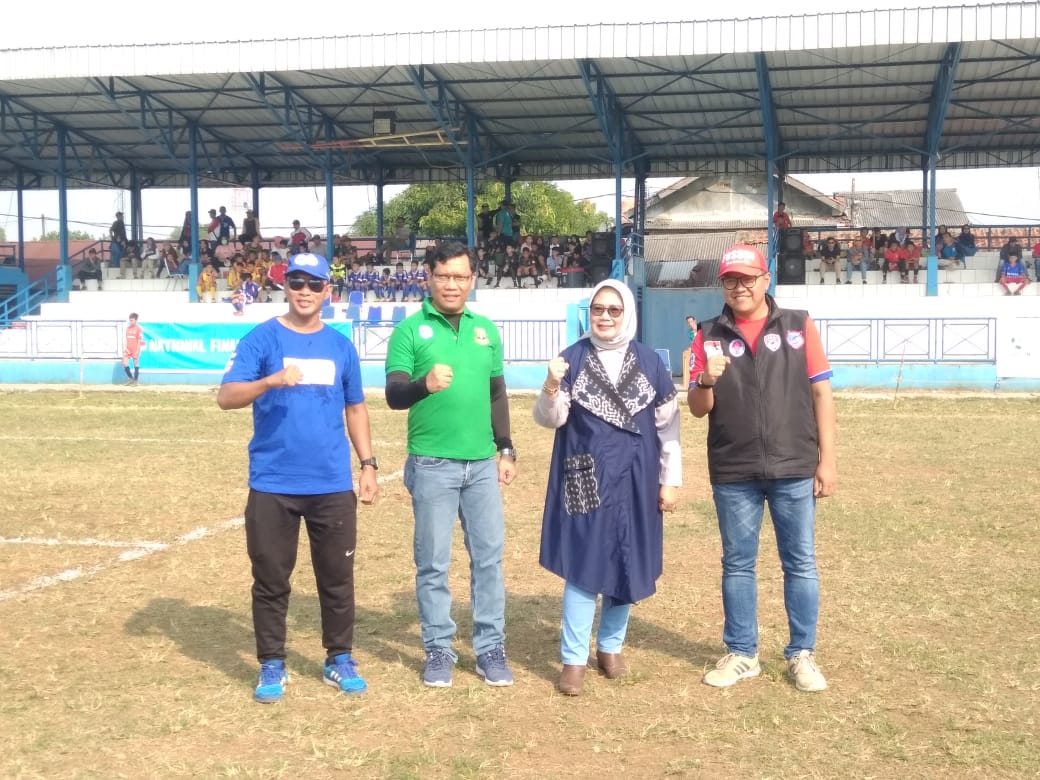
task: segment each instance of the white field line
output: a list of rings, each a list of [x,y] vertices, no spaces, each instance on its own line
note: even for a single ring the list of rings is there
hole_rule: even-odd
[[[104,442],[137,444],[142,443],[149,443],[168,444],[170,439],[162,438],[134,437],[104,436],[48,436],[26,435],[0,435],[0,441],[67,442]],[[228,443],[227,439],[214,440],[204,439],[177,440],[182,443],[212,445],[223,445]],[[403,446],[404,442],[384,440],[374,440],[370,443],[375,447],[384,447]]]
[[[17,538],[13,539],[0,538],[0,543],[22,544],[87,546],[125,548],[116,558],[89,567],[68,569],[54,574],[37,577],[16,588],[0,591],[0,603],[24,595],[45,589],[66,582],[88,578],[119,564],[144,558],[148,556],[241,527],[244,523],[244,518],[238,517],[210,527],[199,527],[178,536],[171,543],[153,542],[113,542],[91,539],[65,541],[56,539]],[[401,470],[378,477],[377,481],[382,484],[404,476]]]

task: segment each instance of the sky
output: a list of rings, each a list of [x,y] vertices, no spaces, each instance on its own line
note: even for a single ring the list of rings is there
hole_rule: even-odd
[[[688,0],[660,0],[638,7],[638,20],[633,20],[633,4],[607,1],[593,5],[552,0],[525,0],[503,16],[500,6],[467,0],[451,3],[408,0],[394,0],[391,12],[378,5],[315,0],[300,11],[283,1],[253,0],[247,4],[224,4],[208,0],[180,0],[174,6],[136,5],[110,0],[53,0],[44,19],[31,3],[12,3],[4,12],[4,48],[122,43],[268,39],[278,36],[289,37],[600,23],[668,21],[714,18],[742,18],[784,14],[951,5],[957,3],[931,0],[865,0],[841,3],[830,0],[800,0],[796,7],[758,0],[728,0],[725,15],[713,14]],[[974,222],[1040,222],[1040,168],[938,171],[937,187],[956,188]],[[261,225],[266,236],[285,231],[293,219],[325,232],[324,188],[265,189],[261,191]],[[129,211],[129,194],[123,191],[75,191],[69,194],[70,227],[101,236],[118,210]],[[921,187],[920,173],[858,173],[797,176],[824,194],[851,189],[853,178],[857,190],[913,189]],[[147,190],[143,196],[145,235],[163,236],[179,224],[187,205],[187,190]],[[57,228],[57,195],[53,192],[26,192],[24,199],[27,240]],[[341,232],[362,212],[376,203],[373,188],[352,187],[336,189],[336,223]],[[593,199],[599,209],[613,216],[613,179],[560,183],[578,199]],[[200,190],[200,210],[226,205],[238,222],[251,195],[248,191]],[[10,241],[17,237],[15,193],[0,191],[0,226]],[[647,184],[651,194],[675,179],[652,179]],[[634,181],[625,179],[623,195],[633,195]],[[386,187],[386,199],[402,188]]]

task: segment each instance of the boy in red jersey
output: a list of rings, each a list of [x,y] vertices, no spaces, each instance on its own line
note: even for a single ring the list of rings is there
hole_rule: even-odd
[[[127,386],[136,386],[138,382],[139,370],[139,357],[142,349],[143,339],[143,331],[138,324],[138,313],[130,313],[129,322],[125,332],[125,344],[122,362],[124,370],[128,378]],[[130,368],[130,361],[133,361],[133,369]]]

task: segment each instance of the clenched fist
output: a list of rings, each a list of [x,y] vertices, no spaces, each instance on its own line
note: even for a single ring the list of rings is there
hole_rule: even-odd
[[[298,365],[291,364],[280,371],[268,377],[268,383],[269,387],[294,387],[302,380],[302,372]]]
[[[545,385],[550,388],[558,388],[569,367],[569,365],[563,357],[557,356],[548,363],[547,376]]]
[[[430,393],[435,393],[446,389],[451,385],[453,377],[453,370],[451,366],[443,364],[435,364],[430,370],[426,376],[426,386]]]

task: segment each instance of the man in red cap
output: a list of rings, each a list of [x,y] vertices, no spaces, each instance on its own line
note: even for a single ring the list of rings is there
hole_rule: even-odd
[[[708,465],[722,542],[722,589],[726,654],[704,677],[705,684],[723,688],[759,674],[756,565],[764,505],[768,502],[784,576],[784,595],[791,639],[784,652],[788,674],[799,691],[821,691],[827,684],[814,659],[819,604],[819,587],[814,545],[815,500],[832,494],[836,484],[836,417],[830,380],[832,374],[817,330],[806,311],[781,309],[767,292],[770,276],[763,254],[754,246],[736,245],[724,253],[719,271],[725,302],[721,315],[702,324],[693,342],[688,404],[694,417],[708,416]]]

